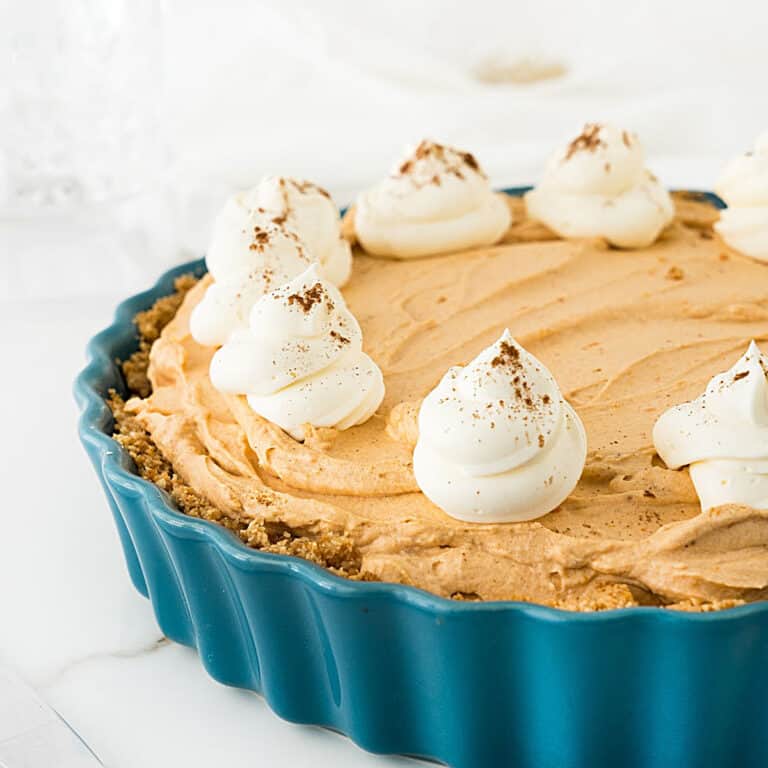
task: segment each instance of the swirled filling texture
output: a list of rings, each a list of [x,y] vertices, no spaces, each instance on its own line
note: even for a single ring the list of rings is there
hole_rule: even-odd
[[[152,348],[150,374],[155,392],[148,399],[131,401],[130,407],[178,473],[199,493],[229,515],[245,521],[265,521],[301,537],[344,536],[358,551],[361,572],[378,579],[414,584],[439,594],[485,599],[517,598],[573,607],[595,605],[590,596],[617,589],[626,600],[674,602],[751,600],[765,597],[768,584],[768,512],[733,504],[702,512],[687,469],[671,470],[655,455],[651,431],[659,415],[673,405],[695,399],[712,377],[741,355],[751,339],[768,341],[768,308],[764,264],[724,251],[710,231],[716,215],[706,204],[680,199],[676,221],[653,246],[631,251],[611,250],[597,240],[564,241],[525,217],[519,201],[509,200],[517,219],[500,245],[432,258],[401,261],[371,258],[356,249],[353,275],[342,294],[362,328],[366,351],[383,371],[387,394],[377,414],[360,426],[341,431],[318,429],[299,442],[254,413],[242,396],[221,394],[211,385],[208,370],[214,350],[197,344],[189,333],[189,315],[208,287],[205,279],[188,294],[181,309]],[[417,490],[411,465],[420,403],[453,365],[464,365],[499,338],[505,328],[549,369],[586,428],[589,446],[585,470],[575,489],[556,510],[531,523],[467,524],[449,517]]]

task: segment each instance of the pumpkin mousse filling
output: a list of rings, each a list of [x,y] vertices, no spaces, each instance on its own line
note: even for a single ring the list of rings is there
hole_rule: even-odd
[[[137,317],[139,349],[123,366],[130,399],[111,394],[117,435],[143,475],[165,489],[181,511],[226,525],[252,548],[303,557],[346,577],[409,584],[457,600],[521,600],[581,611],[649,604],[684,610],[714,610],[768,598],[768,357],[759,347],[768,335],[768,303],[762,290],[768,221],[749,195],[768,177],[762,152],[732,164],[722,185],[732,207],[721,216],[706,197],[669,193],[649,168],[638,135],[615,126],[594,123],[552,155],[538,184],[520,199],[495,192],[473,154],[425,140],[386,177],[362,193],[342,221],[331,197],[313,183],[273,176],[229,199],[214,223],[203,279],[180,278],[176,292]]]
[[[653,244],[629,251],[613,248],[602,238],[561,239],[527,215],[522,199],[503,196],[512,222],[500,242],[427,258],[379,259],[354,246],[354,269],[341,294],[362,329],[365,353],[380,367],[386,387],[382,403],[367,421],[344,429],[308,426],[301,442],[251,409],[244,395],[223,393],[213,386],[208,372],[215,349],[198,344],[190,333],[190,317],[211,283],[211,276],[179,278],[175,293],[136,317],[140,349],[122,364],[129,398],[111,393],[116,438],[135,461],[139,473],[165,490],[182,512],[227,526],[250,547],[304,558],[347,578],[398,582],[461,600],[525,600],[579,611],[656,604],[690,611],[718,609],[768,597],[768,511],[728,504],[703,511],[687,469],[669,469],[654,452],[653,423],[671,406],[696,398],[726,361],[735,361],[751,340],[768,342],[768,301],[764,292],[765,266],[730,250],[712,231],[719,214],[708,202],[678,193],[673,220]],[[586,429],[588,448],[584,470],[574,490],[551,512],[529,522],[467,523],[445,514],[420,491],[412,470],[420,404],[451,366],[465,365],[509,328],[518,342],[546,364]],[[514,371],[515,348],[505,347],[498,363]],[[354,208],[344,220],[345,233],[353,228]]]

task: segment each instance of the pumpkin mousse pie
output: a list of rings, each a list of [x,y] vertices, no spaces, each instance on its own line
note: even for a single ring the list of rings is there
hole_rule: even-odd
[[[525,600],[578,611],[649,605],[691,610],[715,610],[768,597],[768,360],[767,264],[733,247],[747,241],[718,224],[719,211],[699,194],[669,193],[647,168],[638,136],[613,126],[592,125],[553,155],[538,185],[523,198],[494,192],[478,161],[470,153],[424,140],[381,182],[363,193],[342,220],[329,196],[313,184],[285,178],[269,179],[230,200],[215,223],[205,277],[182,279],[176,292],[136,318],[142,346],[124,365],[130,398],[112,395],[116,437],[135,460],[139,472],[165,489],[181,511],[226,525],[247,545],[273,553],[303,557],[350,579],[399,582],[458,600]]]

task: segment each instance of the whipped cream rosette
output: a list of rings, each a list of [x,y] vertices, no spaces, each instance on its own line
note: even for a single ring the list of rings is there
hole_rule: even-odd
[[[328,192],[311,182],[282,176],[265,178],[249,195],[255,206],[277,214],[278,220],[283,219],[288,226],[299,234],[314,259],[320,264],[324,278],[339,287],[343,286],[350,277],[352,265],[351,247],[348,241],[342,237],[339,211]]]
[[[588,124],[580,135],[552,156],[538,185],[524,196],[530,217],[540,221],[562,237],[571,238],[602,237],[615,246],[626,248],[639,248],[651,245],[674,216],[674,206],[669,194],[645,167],[644,151],[636,135],[611,125]]]
[[[300,274],[313,262],[320,262],[323,277],[337,285],[345,283],[351,272],[351,250],[348,242],[341,237],[339,212],[327,192],[310,182],[283,177],[269,177],[251,189],[232,196],[216,218],[206,260],[207,267],[214,281],[191,317],[191,333],[199,343],[212,346],[222,345],[235,330],[246,326],[250,309],[261,296]]]
[[[430,500],[452,517],[471,522],[509,522],[535,519],[556,508],[576,486],[586,460],[586,435],[580,418],[564,399],[552,374],[505,331],[501,338],[466,366],[450,368],[437,387],[425,398],[419,413],[419,436],[414,455],[414,472],[419,487]]]
[[[249,312],[254,303],[268,291],[284,283],[304,271],[312,262],[307,247],[298,234],[281,223],[275,223],[273,214],[251,207],[244,196],[238,195],[229,200],[215,221],[213,234],[206,258],[207,267],[213,281],[190,317],[190,330],[193,337],[201,345],[218,346],[224,343],[234,331],[247,326]]]
[[[362,350],[362,331],[337,288],[323,277],[317,264],[313,264],[298,277],[265,295],[255,303],[250,313],[248,329],[238,331],[214,354],[210,368],[211,382],[221,392],[246,395],[249,405],[255,412],[279,426],[299,441],[304,439],[305,425],[343,429],[362,423],[372,416],[383,399],[384,385],[380,369]]]
[[[754,150],[734,159],[725,169],[715,189],[728,206],[721,214],[719,222],[714,227],[728,245],[746,255],[762,261],[768,261],[768,131],[760,136],[756,142]]]
[[[354,221],[357,238],[367,252],[377,255],[404,259],[438,254],[494,244],[500,240],[510,225],[511,214],[504,197],[493,192],[486,176],[475,159],[470,153],[425,140],[399,165],[392,175],[358,197]]]
[[[747,351],[730,370],[712,378],[703,394],[693,401],[675,406],[663,413],[654,426],[653,439],[658,454],[672,470],[690,464],[690,474],[704,510],[729,503],[740,504],[760,509],[768,509],[768,358],[752,340]]]

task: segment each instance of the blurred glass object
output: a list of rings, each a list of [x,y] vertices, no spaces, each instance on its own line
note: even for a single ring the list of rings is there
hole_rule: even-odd
[[[104,280],[125,280],[154,262],[153,247],[169,248],[169,210],[165,191],[168,157],[161,129],[159,108],[162,84],[162,11],[158,0],[0,0],[0,256],[11,266],[0,275],[0,294],[45,295],[70,288],[79,293],[100,289]],[[53,259],[74,260],[69,266],[80,272],[76,286],[48,279],[48,271],[58,272]]]
[[[152,0],[27,0],[23,3],[4,1],[4,16],[0,31],[4,56],[3,76],[7,103],[3,105],[2,133],[4,152],[6,205],[26,209],[104,201],[136,192],[143,180],[156,174],[159,159],[157,107],[161,65],[159,6]]]

